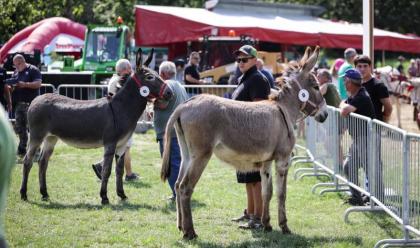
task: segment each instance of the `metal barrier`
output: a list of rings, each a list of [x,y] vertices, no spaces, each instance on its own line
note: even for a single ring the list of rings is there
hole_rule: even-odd
[[[326,186],[332,188],[321,191],[321,193],[347,190],[346,184],[356,193],[363,194],[369,198],[370,206],[363,206],[351,207],[346,210],[344,216],[345,221],[348,222],[348,217],[351,212],[371,211],[384,211],[398,222],[402,227],[405,237],[401,239],[385,239],[377,242],[376,247],[383,247],[404,245],[420,247],[420,239],[413,239],[410,234],[420,235],[420,135],[409,134],[405,131],[385,123],[352,113],[346,118],[341,117],[338,109],[328,107],[329,116],[324,123],[317,123],[312,118],[308,118],[308,122],[306,151],[315,168],[319,167],[325,172],[331,175],[333,182],[316,184],[311,190],[315,192],[316,188]]]
[[[88,85],[66,84],[62,84],[57,88],[56,93],[72,98],[82,100],[89,100],[101,98],[107,95],[107,85]],[[231,93],[238,86],[234,85],[183,85],[186,89],[190,96],[203,93],[211,94],[229,98]],[[141,117],[139,118],[137,132],[142,133],[153,127],[153,107],[151,103],[149,103]]]
[[[190,97],[194,95],[206,93],[204,94],[210,94],[220,96],[220,97],[231,98],[231,96],[232,92],[236,89],[237,85],[183,85]]]
[[[56,92],[61,95],[63,95],[74,99],[83,100],[92,100],[101,98],[107,96],[107,85],[94,85],[72,84],[61,84],[63,85],[59,85]]]
[[[41,84],[40,93],[40,95],[47,93],[55,93],[56,91],[56,87],[54,85],[50,84]]]
[[[323,171],[332,175],[332,182],[320,183],[315,184],[312,188],[313,194],[319,187],[328,187],[320,191],[321,195],[328,192],[348,191],[349,189],[347,183],[340,183],[340,180],[337,178],[342,172],[344,157],[344,151],[342,141],[342,137],[348,138],[348,134],[346,135],[339,133],[345,131],[338,128],[343,126],[343,122],[340,118],[340,114],[338,110],[328,106],[328,119],[323,123],[319,123],[309,118],[310,125],[307,125],[311,128],[307,131],[315,133],[316,139],[313,141],[316,145],[311,145],[315,153],[314,158],[315,156],[314,166],[321,168]]]

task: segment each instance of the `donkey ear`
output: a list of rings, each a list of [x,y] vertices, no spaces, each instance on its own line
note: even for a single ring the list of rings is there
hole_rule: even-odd
[[[310,57],[304,62],[302,71],[307,73],[310,72],[315,65],[318,59],[319,51],[319,46],[316,46],[316,47],[314,51]]]
[[[142,50],[143,49],[139,48],[136,54],[136,69],[139,70],[141,69],[142,65]]]
[[[147,67],[150,63],[153,57],[154,52],[154,48],[152,48],[150,53],[149,53],[148,57],[144,63],[143,65]]]
[[[299,66],[303,66],[309,57],[309,56],[311,53],[311,48],[309,47],[308,46],[305,50],[305,52],[302,58],[301,59],[299,64],[301,65]]]

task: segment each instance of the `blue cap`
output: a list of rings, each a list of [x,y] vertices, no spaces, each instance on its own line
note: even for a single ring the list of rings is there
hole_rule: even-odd
[[[355,69],[351,68],[347,70],[346,70],[344,75],[342,76],[347,77],[351,79],[357,80],[361,80],[361,76],[360,72]]]

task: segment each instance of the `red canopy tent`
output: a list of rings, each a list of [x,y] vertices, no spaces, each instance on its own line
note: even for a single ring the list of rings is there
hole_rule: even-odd
[[[21,52],[26,52],[31,53],[36,49],[43,51],[46,45],[50,45],[50,51],[67,52],[80,52],[80,50],[83,46],[86,27],[83,25],[61,17],[54,17],[52,18],[45,19],[30,26],[20,31],[11,38],[0,50],[0,61],[3,61],[6,57],[8,53]]]
[[[362,49],[362,40],[363,28],[361,24],[355,24],[344,22],[336,22],[311,16],[281,16],[269,14],[263,15],[237,11],[229,11],[215,12],[204,9],[158,6],[142,6],[138,5],[135,10],[136,26],[136,46],[170,46],[180,42],[196,41],[206,35],[214,35],[227,36],[230,30],[234,30],[237,35],[245,34],[262,41],[296,45],[318,45],[325,48],[343,48],[352,47]],[[378,50],[420,53],[420,38],[374,28],[374,49]]]

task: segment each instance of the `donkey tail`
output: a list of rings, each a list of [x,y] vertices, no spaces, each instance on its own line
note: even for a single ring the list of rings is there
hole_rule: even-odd
[[[175,122],[179,119],[181,112],[179,106],[172,114],[169,119],[167,123],[167,124],[164,137],[164,146],[162,158],[161,176],[161,180],[165,182],[166,180],[170,175],[170,157],[171,137],[171,132],[173,131]]]

